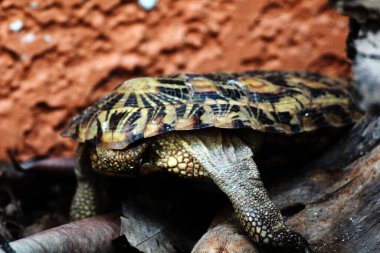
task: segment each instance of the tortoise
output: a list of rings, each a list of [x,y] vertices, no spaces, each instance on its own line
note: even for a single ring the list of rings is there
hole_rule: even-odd
[[[306,252],[312,252],[308,242],[299,234],[288,229],[284,224],[279,210],[269,198],[262,181],[255,161],[266,154],[259,152],[270,138],[272,147],[280,146],[279,151],[290,154],[276,139],[283,137],[287,140],[300,139],[329,140],[330,132],[338,132],[357,122],[363,116],[357,106],[350,82],[342,79],[326,77],[320,74],[300,71],[248,71],[239,73],[182,74],[130,79],[117,86],[108,96],[104,97],[75,117],[63,132],[63,136],[69,136],[80,142],[77,154],[76,172],[79,184],[71,206],[71,215],[75,220],[96,214],[100,201],[91,178],[93,171],[101,174],[126,176],[146,174],[156,170],[166,171],[187,178],[212,180],[227,196],[231,202],[243,228],[252,240],[261,244],[277,247],[300,249]],[[328,142],[320,141],[318,146]],[[267,147],[265,153],[272,152]]]

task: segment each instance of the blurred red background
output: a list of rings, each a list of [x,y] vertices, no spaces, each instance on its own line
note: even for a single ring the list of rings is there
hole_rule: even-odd
[[[328,7],[327,0],[217,0],[190,0],[182,1],[160,0],[154,10],[146,11],[139,7],[137,1],[107,0],[67,0],[63,1],[51,0],[15,0],[11,1],[3,0],[0,5],[0,160],[7,159],[6,149],[16,147],[22,160],[36,155],[69,156],[73,154],[76,142],[60,137],[60,131],[77,112],[104,95],[118,83],[131,77],[183,72],[204,72],[229,70],[278,69],[301,69],[320,72],[331,75],[348,76],[350,67],[345,55],[345,39],[347,32],[347,20]]]

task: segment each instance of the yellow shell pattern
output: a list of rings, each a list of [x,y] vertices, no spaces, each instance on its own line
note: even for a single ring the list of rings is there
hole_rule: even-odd
[[[63,132],[63,136],[69,136],[81,142],[90,141],[96,144],[100,144],[111,149],[122,149],[137,140],[176,130],[189,130],[209,127],[228,128],[251,128],[258,131],[291,134],[310,131],[326,127],[342,127],[353,123],[362,117],[351,92],[352,88],[349,81],[326,77],[319,74],[297,71],[253,71],[240,73],[184,74],[157,77],[138,78],[125,81],[118,86],[107,96],[75,117]]]

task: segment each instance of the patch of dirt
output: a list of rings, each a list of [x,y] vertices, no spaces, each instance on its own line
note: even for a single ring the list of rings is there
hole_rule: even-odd
[[[5,0],[0,3],[0,87],[0,160],[7,160],[6,149],[18,148],[20,159],[24,160],[39,155],[72,156],[75,145],[73,141],[61,137],[59,133],[73,115],[108,92],[118,83],[128,78],[139,76],[165,74],[180,72],[201,72],[258,69],[303,69],[322,72],[326,74],[344,76],[349,75],[349,64],[345,59],[345,39],[347,32],[347,19],[328,8],[325,0],[307,1],[265,1],[235,0],[213,1],[202,0],[180,1],[161,0],[153,10],[148,12],[140,8],[136,1],[83,1],[79,0],[63,1],[33,1],[25,0],[15,1]]]

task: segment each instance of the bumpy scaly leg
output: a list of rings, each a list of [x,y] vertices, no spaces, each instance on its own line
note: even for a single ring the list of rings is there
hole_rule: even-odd
[[[238,137],[226,134],[216,130],[193,133],[192,132],[174,133],[168,134],[158,139],[152,147],[157,157],[153,162],[156,166],[166,169],[170,172],[182,174],[183,176],[196,175],[194,169],[196,163],[200,166],[197,172],[198,177],[202,170],[204,175],[209,176],[216,184],[230,199],[234,207],[245,230],[253,240],[260,243],[277,247],[296,248],[302,249],[306,252],[312,252],[306,240],[300,235],[289,230],[283,223],[280,211],[270,200],[261,180],[257,167],[252,158],[253,154],[250,148],[241,141]],[[188,155],[189,161],[185,162],[184,157]]]
[[[208,173],[203,168],[199,162],[194,156],[190,154],[188,150],[184,149],[175,137],[174,139],[172,134],[169,134],[157,139],[155,143],[152,144],[153,159],[152,160],[153,165],[158,167],[168,172],[173,173],[181,177],[197,179],[204,179],[208,178]]]
[[[78,182],[77,189],[71,205],[71,218],[75,220],[88,217],[101,213],[106,210],[107,203],[106,199],[107,195],[101,181],[98,178],[97,174],[110,175],[123,175],[121,176],[135,175],[139,173],[142,156],[148,147],[148,142],[143,142],[127,147],[126,149],[118,150],[107,149],[100,146],[95,147],[85,144],[80,144],[77,151],[75,160],[76,160],[75,170]]]
[[[91,163],[89,159],[89,149],[85,144],[80,144],[76,153],[75,160],[75,172],[77,179],[78,184],[71,206],[70,212],[70,216],[72,220],[76,220],[88,217],[93,216],[100,213],[102,208],[101,200],[104,198],[100,189],[94,173],[91,168]]]

